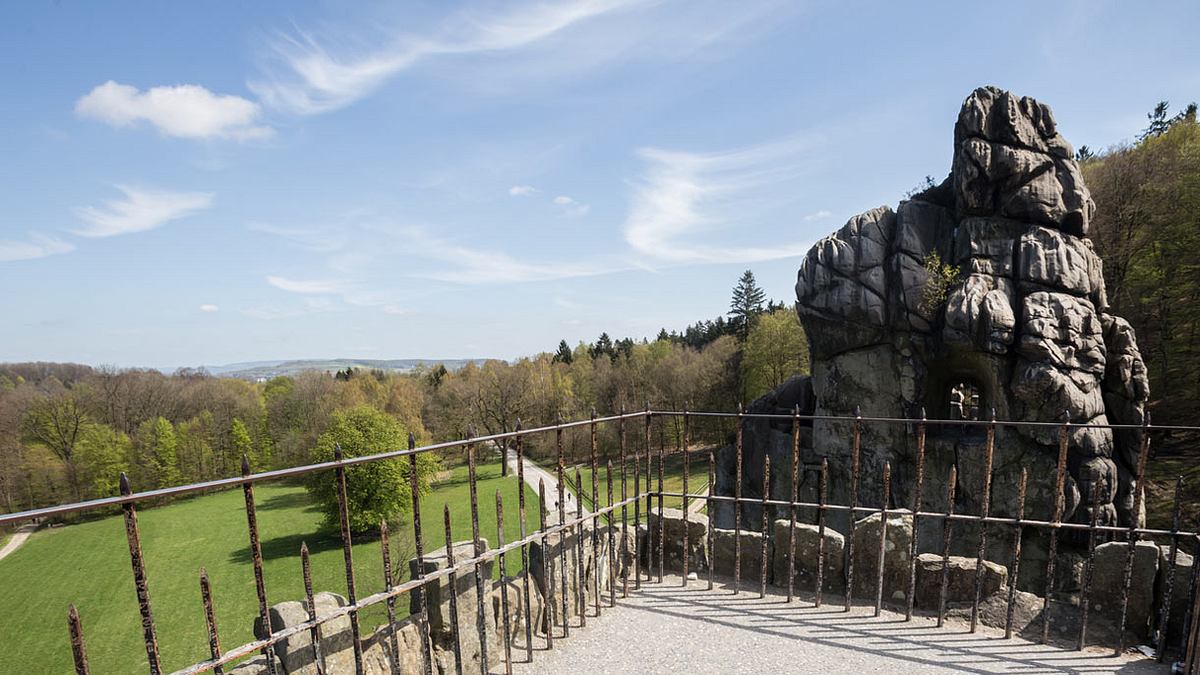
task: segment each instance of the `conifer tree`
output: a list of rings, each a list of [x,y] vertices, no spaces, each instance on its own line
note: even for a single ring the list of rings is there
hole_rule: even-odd
[[[765,293],[757,284],[752,270],[746,270],[734,287],[730,305],[729,315],[734,326],[734,332],[741,340],[745,340],[755,317],[762,313]]]

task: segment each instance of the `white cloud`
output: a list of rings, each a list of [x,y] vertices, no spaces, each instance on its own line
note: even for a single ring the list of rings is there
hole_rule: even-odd
[[[581,203],[574,199],[565,195],[561,195],[553,198],[553,203],[563,208],[564,212],[572,216],[582,216],[587,214],[590,209],[590,205]]]
[[[308,250],[316,252],[330,252],[340,250],[346,243],[346,237],[342,228],[324,227],[282,227],[255,221],[247,224],[248,229],[282,237]]]
[[[200,311],[208,313],[214,313],[219,311],[219,307],[217,305],[209,303],[199,305]]]
[[[343,292],[346,288],[346,284],[342,281],[322,279],[297,280],[273,275],[266,278],[267,283],[281,290],[302,294],[334,294]]]
[[[515,185],[509,188],[508,192],[510,196],[528,196],[538,191],[535,187],[528,185]]]
[[[237,96],[216,94],[201,86],[191,84],[153,87],[143,92],[133,86],[118,83],[110,80],[96,87],[76,102],[75,111],[78,116],[96,119],[118,127],[126,127],[144,121],[154,125],[163,135],[193,139],[228,138],[239,140],[260,139],[273,135],[273,128],[258,123],[262,111],[259,104]]]
[[[484,283],[504,283],[542,281],[598,275],[612,271],[609,267],[590,263],[544,263],[520,261],[503,252],[475,249],[442,241],[435,244],[433,257],[451,265],[442,266],[421,275],[431,279],[469,284]]]
[[[726,152],[702,153],[646,148],[637,151],[647,166],[634,188],[633,200],[624,225],[624,237],[634,251],[654,261],[676,263],[751,262],[803,255],[809,247],[799,243],[785,243],[761,247],[727,246],[699,243],[701,235],[736,229],[744,235],[746,225],[770,203],[779,201],[779,195],[791,192],[788,188],[802,169],[803,154],[813,143],[794,137]]]
[[[67,253],[75,249],[74,245],[59,238],[46,235],[36,232],[30,232],[25,240],[0,240],[0,262],[36,259],[58,254]]]
[[[386,45],[355,55],[334,52],[328,45],[351,42],[343,37],[321,42],[308,33],[281,37],[273,46],[274,56],[283,66],[282,71],[261,81],[251,82],[249,86],[267,104],[303,114],[313,114],[344,107],[369,94],[390,78],[431,58],[477,54],[493,55],[531,46],[571,27],[633,6],[651,4],[650,0],[578,0],[574,2],[505,4],[505,10],[489,14],[465,12],[449,17],[433,35],[397,35]]]
[[[812,221],[825,219],[832,216],[832,212],[828,210],[819,210],[819,211],[806,215],[802,218],[806,221]]]
[[[89,226],[71,231],[75,234],[85,237],[106,237],[150,230],[169,222],[191,215],[210,206],[214,197],[213,193],[165,191],[120,185],[116,185],[117,190],[124,194],[124,199],[107,201],[102,207],[82,207],[75,209],[76,215]]]
[[[413,276],[435,280],[466,284],[507,283],[546,281],[599,275],[629,269],[630,265],[620,261],[597,259],[554,263],[521,261],[501,251],[468,247],[457,242],[432,236],[423,228],[410,226],[396,227],[375,224],[371,226],[371,230],[401,241],[403,250],[436,263],[424,271],[413,271]]]

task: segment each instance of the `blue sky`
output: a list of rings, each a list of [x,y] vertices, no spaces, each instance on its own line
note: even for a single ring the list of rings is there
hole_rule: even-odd
[[[647,336],[724,312],[735,278],[750,267],[771,296],[791,301],[796,269],[806,247],[859,211],[895,202],[926,175],[942,178],[949,168],[954,117],[963,98],[977,85],[995,84],[1050,103],[1067,140],[1100,148],[1132,138],[1160,98],[1178,106],[1200,97],[1200,3],[1144,6],[1131,3],[930,4],[679,0],[511,1],[507,2],[307,3],[21,3],[9,7],[0,28],[0,360],[53,360],[163,367],[277,358],[516,357],[600,334]]]

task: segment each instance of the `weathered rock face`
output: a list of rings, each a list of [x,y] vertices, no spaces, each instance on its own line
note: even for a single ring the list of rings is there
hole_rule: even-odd
[[[795,440],[790,419],[747,417],[743,429],[743,458],[741,480],[743,498],[758,499],[762,498],[763,474],[766,458],[770,457],[772,474],[769,483],[772,499],[791,500],[791,468]],[[811,378],[807,376],[792,376],[782,385],[751,403],[745,412],[789,415],[797,409],[803,414],[812,414],[815,405]],[[799,462],[797,468],[797,493],[801,501],[815,502],[821,458],[813,451],[811,423],[803,419],[800,426]],[[720,450],[715,467],[715,494],[731,496],[736,493],[737,471],[735,454],[731,446]],[[735,528],[735,512],[732,502],[718,501],[712,505],[712,518],[716,528],[731,529]],[[760,529],[762,525],[761,505],[753,503],[743,503],[742,508],[742,529]],[[797,512],[797,518],[802,521],[812,514]],[[771,518],[790,515],[777,509]]]
[[[1069,144],[1058,132],[1050,109],[1034,100],[989,87],[976,90],[965,100],[955,126],[952,169],[945,182],[891,208],[884,206],[864,212],[812,247],[800,268],[796,288],[798,313],[812,344],[812,408],[817,415],[850,416],[860,407],[864,416],[950,417],[952,389],[964,383],[978,392],[980,411],[994,410],[1000,420],[1058,422],[1065,412],[1073,423],[1141,424],[1149,392],[1145,368],[1129,323],[1109,313],[1100,260],[1086,236],[1094,206]],[[1140,432],[1073,427],[1070,437],[1065,519],[1087,523],[1093,493],[1099,493],[1099,523],[1126,525],[1143,520],[1133,509],[1133,476]],[[1058,438],[1057,428],[1002,428],[997,438],[991,513],[1010,517],[1021,468],[1029,469],[1027,518],[1050,519]],[[930,427],[922,508],[942,510],[949,467],[958,467],[958,508],[977,513],[982,492],[982,429]],[[893,466],[893,505],[912,507],[914,434],[900,424],[863,426],[860,504],[880,507],[883,463]],[[830,501],[845,504],[849,496],[851,423],[818,419],[812,427],[810,461],[830,458]],[[927,294],[932,255],[959,269],[943,295]]]

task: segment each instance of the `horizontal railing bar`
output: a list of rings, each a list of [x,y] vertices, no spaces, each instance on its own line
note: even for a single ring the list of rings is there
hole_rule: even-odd
[[[1090,524],[1046,521],[1024,518],[989,516],[985,517],[972,514],[920,511],[916,515],[922,518],[936,518],[966,521],[984,522],[990,524],[1027,525],[1055,529],[1089,530],[1093,529]],[[790,507],[804,507],[827,511],[849,511],[873,514],[882,511],[879,507],[837,505],[808,502],[793,502],[781,500],[766,500],[756,497],[738,497],[711,495],[704,498],[714,501]],[[1185,531],[1177,531],[1146,528],[1135,528],[1097,525],[1094,529],[1099,532],[1108,532],[1126,534],[1132,532],[1138,535],[1194,537],[1200,541],[1200,533]],[[659,496],[680,498],[684,496],[682,492],[650,491],[640,495],[655,497]],[[889,507],[889,514],[894,515],[912,515],[910,511]]]
[[[176,671],[172,675],[193,675],[206,672],[254,653],[294,635],[330,621],[412,591],[439,579],[468,570],[478,564],[496,558],[503,553],[519,549],[531,543],[607,514],[642,498],[644,494],[619,501],[590,513],[541,530],[537,530],[523,538],[494,549],[490,549],[477,556],[457,561],[454,566],[431,572],[418,579],[412,579],[389,590],[381,591],[360,599],[354,603],[339,607],[325,614],[273,633],[267,638],[248,643],[227,651],[218,659],[211,659],[194,664],[184,669]]]

